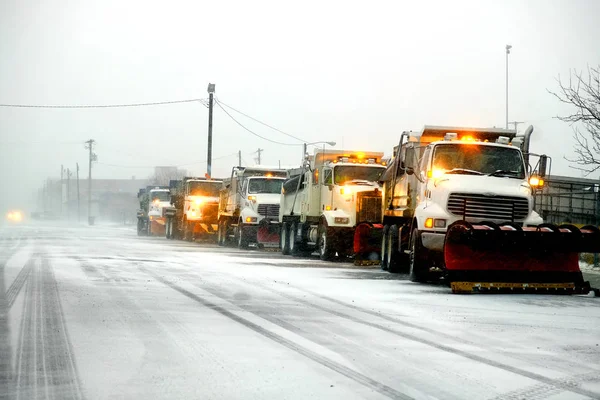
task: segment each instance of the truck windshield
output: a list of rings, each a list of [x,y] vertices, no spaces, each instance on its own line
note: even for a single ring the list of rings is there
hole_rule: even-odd
[[[249,180],[248,189],[249,194],[265,193],[272,194],[277,194],[281,193],[281,190],[284,179],[262,178],[254,178]]]
[[[443,170],[446,173],[462,173],[481,174],[512,177],[521,179],[525,179],[525,173],[523,161],[520,153],[517,149],[494,146],[471,144],[443,144],[435,147],[433,162],[433,169]]]
[[[219,182],[208,182],[196,181],[192,181],[188,183],[189,187],[189,192],[188,190],[189,195],[196,196],[218,197],[220,189],[222,184]]]
[[[336,166],[334,169],[334,181],[336,185],[341,185],[351,181],[365,181],[374,182],[378,181],[384,170],[386,169],[380,166],[372,166],[364,165],[360,166]]]
[[[151,192],[151,195],[152,201],[158,200],[162,202],[169,201],[170,201],[170,193],[167,191],[154,191],[156,192]]]

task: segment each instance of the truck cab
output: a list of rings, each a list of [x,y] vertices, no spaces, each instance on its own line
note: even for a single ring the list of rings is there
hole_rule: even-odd
[[[383,236],[381,251],[382,267],[393,270],[409,269],[413,280],[424,280],[428,271],[415,271],[415,265],[420,266],[426,264],[441,267],[445,236],[448,226],[459,220],[470,222],[488,221],[497,224],[509,222],[516,227],[537,226],[543,222],[541,218],[533,209],[533,193],[543,179],[532,177],[531,168],[528,164],[529,154],[523,152],[524,148],[528,149],[530,131],[524,136],[517,136],[515,131],[492,128],[459,128],[426,126],[420,133],[404,132],[399,145],[395,150],[394,160],[384,175]]]
[[[217,180],[198,178],[184,178],[182,182],[182,188],[184,197],[182,214],[183,222],[182,226],[183,230],[183,236],[185,240],[193,240],[198,237],[215,234],[217,230],[219,195],[220,190],[223,184],[223,180]]]
[[[276,247],[279,241],[278,230],[279,202],[282,185],[287,176],[287,170],[263,166],[247,167],[238,166],[233,168],[231,178],[226,181],[221,193],[219,208],[219,237],[218,244],[225,245],[232,241],[240,248],[246,248],[251,243],[255,243],[259,246]]]
[[[382,187],[379,182],[380,177],[385,170],[385,164],[382,160],[383,153],[373,152],[329,150],[318,149],[313,156],[308,158],[305,167],[300,174],[287,181],[282,192],[280,217],[281,225],[281,248],[283,253],[299,255],[318,250],[322,259],[327,260],[337,255],[341,257],[353,254],[352,240],[355,227],[362,222],[380,221],[381,214]]]

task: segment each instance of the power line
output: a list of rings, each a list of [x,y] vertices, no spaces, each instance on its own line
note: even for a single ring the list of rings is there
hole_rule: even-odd
[[[217,98],[216,101],[221,104],[234,111],[252,120],[269,128],[299,141],[303,143],[307,141],[305,140],[285,132],[268,124],[257,119],[236,109],[235,108],[224,103]]]
[[[276,144],[290,146],[298,146],[302,144],[295,144],[279,142],[274,140],[269,139],[254,132],[246,127],[238,121],[222,106],[220,102],[217,101],[216,104],[237,124],[245,130],[252,134],[253,135],[262,139]]]
[[[0,104],[0,107],[17,108],[35,108],[58,109],[69,109],[92,108],[116,108],[133,107],[156,106],[161,105],[176,104],[196,102],[200,102],[204,105],[205,99],[187,99],[183,100],[179,100],[155,102],[141,103],[119,104],[95,105],[42,105],[20,104]]]

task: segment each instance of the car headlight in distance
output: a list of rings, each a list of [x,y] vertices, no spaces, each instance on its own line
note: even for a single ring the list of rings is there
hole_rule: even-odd
[[[335,217],[334,220],[335,223],[338,224],[348,224],[349,222],[349,218],[347,217]]]

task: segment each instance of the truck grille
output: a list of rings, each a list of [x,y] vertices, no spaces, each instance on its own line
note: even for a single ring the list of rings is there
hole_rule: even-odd
[[[488,219],[506,221],[515,221],[524,220],[529,213],[529,203],[527,198],[504,196],[487,196],[482,194],[462,193],[451,193],[448,200],[447,208],[450,213],[468,218],[472,218],[481,220]]]
[[[202,220],[205,221],[215,221],[217,220],[218,212],[218,203],[205,203],[202,207],[201,211],[202,215]]]
[[[272,218],[277,218],[279,217],[279,213],[280,205],[278,204],[259,204],[257,208],[258,214],[265,217]]]
[[[357,224],[363,222],[380,223],[382,214],[382,200],[381,193],[378,189],[373,191],[361,192],[357,193],[357,213],[356,220]]]

